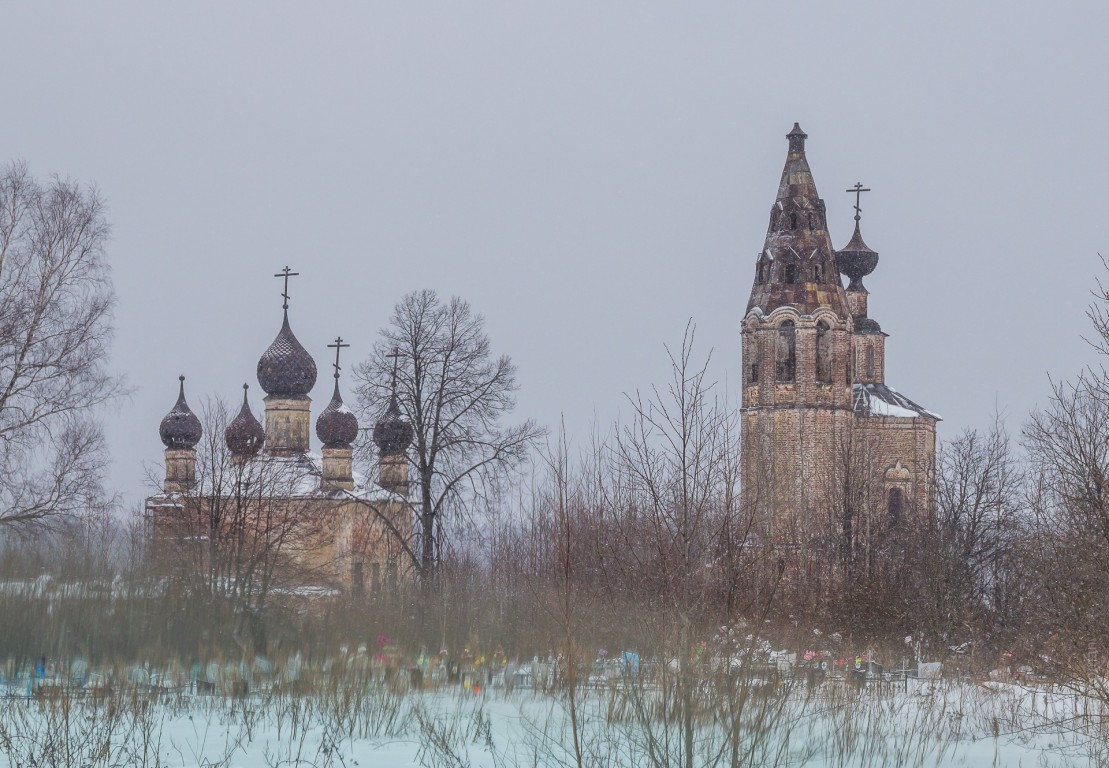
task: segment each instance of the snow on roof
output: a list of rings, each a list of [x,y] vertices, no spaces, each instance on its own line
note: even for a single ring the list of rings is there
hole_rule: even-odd
[[[858,383],[853,386],[854,409],[856,414],[900,418],[927,418],[937,421],[942,420],[940,416],[926,409],[884,384],[866,384]]]

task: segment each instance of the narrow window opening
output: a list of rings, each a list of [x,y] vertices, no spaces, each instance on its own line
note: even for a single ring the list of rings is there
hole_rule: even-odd
[[[758,363],[754,363],[750,365],[750,374],[749,382],[752,384],[758,384],[758,378],[759,368]]]
[[[895,487],[889,489],[888,496],[888,516],[890,528],[899,526],[903,516],[903,510],[904,502],[903,493],[900,488]]]
[[[795,342],[795,324],[791,321],[784,321],[779,328],[778,337],[776,348],[777,378],[778,382],[793,382],[795,378],[795,359],[796,355]]]
[[[874,347],[868,345],[866,351],[866,370],[868,379],[873,379],[875,374],[874,371],[875,366],[874,361]]]
[[[826,322],[822,321],[817,324],[816,347],[816,378],[819,383],[828,384],[832,383],[832,336],[830,328]]]
[[[796,264],[786,264],[784,270],[784,282],[787,284],[793,284],[796,280]]]

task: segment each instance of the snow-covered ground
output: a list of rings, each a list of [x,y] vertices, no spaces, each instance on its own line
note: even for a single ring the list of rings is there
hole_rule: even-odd
[[[350,766],[488,768],[576,764],[568,697],[527,691],[507,695],[500,689],[476,694],[455,687],[420,693],[400,693],[377,687],[339,685],[311,695],[256,693],[243,699],[124,690],[107,697],[52,695],[0,698],[0,764],[76,766]],[[801,684],[776,690],[743,684],[725,696],[704,690],[692,724],[695,765],[808,766],[1033,766],[1101,764],[1108,752],[1109,734],[1101,731],[1100,706],[1062,690],[1009,684],[911,680],[906,684],[859,691],[844,683],[826,683],[810,689]],[[630,690],[612,689],[582,690],[577,703],[578,740],[588,766],[681,766],[686,744],[678,696],[667,698],[661,689]]]

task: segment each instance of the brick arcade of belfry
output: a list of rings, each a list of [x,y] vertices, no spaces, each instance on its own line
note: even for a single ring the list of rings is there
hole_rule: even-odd
[[[885,379],[885,334],[868,312],[868,294],[862,279],[876,268],[879,255],[865,245],[861,232],[857,197],[854,234],[843,250],[833,250],[824,201],[819,197],[805,152],[806,135],[796,123],[788,136],[789,148],[763,247],[755,263],[754,280],[742,327],[743,392],[741,412],[742,500],[762,536],[789,561],[804,552],[864,555],[884,533],[930,511],[934,502],[936,426],[939,418],[888,386]],[[842,285],[840,274],[850,281],[846,289]]]
[[[869,314],[863,278],[876,268],[879,256],[863,242],[857,198],[854,233],[843,250],[833,250],[824,203],[817,192],[805,151],[806,134],[795,123],[765,240],[754,266],[754,281],[742,324],[741,501],[761,543],[778,552],[780,567],[812,555],[865,556],[874,542],[911,519],[929,514],[934,503],[936,416],[885,384],[885,332]],[[415,506],[408,498],[408,451],[413,434],[394,395],[372,434],[380,457],[374,480],[352,472],[352,446],[360,429],[354,415],[341,401],[336,363],[334,395],[315,425],[323,455],[309,451],[310,392],[316,380],[316,363],[292,333],[289,323],[286,267],[285,315],[276,340],[257,363],[257,380],[266,394],[264,428],[246,402],[226,431],[227,451],[237,467],[288,477],[266,503],[299,504],[298,512],[318,519],[311,541],[296,547],[298,557],[314,563],[313,575],[331,587],[359,593],[408,571],[410,562],[395,537],[411,533]],[[186,404],[183,383],[177,403],[161,423],[160,436],[166,448],[164,491],[146,500],[152,531],[173,531],[166,521],[206,517],[213,480],[197,477],[195,448],[201,438],[201,424]],[[183,542],[197,537],[176,535],[170,539]]]

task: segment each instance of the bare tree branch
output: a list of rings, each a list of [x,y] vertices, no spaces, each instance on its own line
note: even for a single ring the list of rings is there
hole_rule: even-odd
[[[482,316],[474,313],[468,303],[456,297],[445,303],[430,289],[407,294],[396,306],[389,326],[383,330],[370,358],[356,368],[359,401],[364,423],[372,424],[390,399],[396,359],[396,388],[400,409],[415,431],[410,460],[415,489],[414,510],[418,521],[416,542],[405,550],[418,552],[421,577],[431,576],[440,560],[444,519],[451,510],[460,515],[478,505],[487,488],[496,483],[496,479],[518,466],[545,431],[532,421],[506,428],[501,421],[515,408],[516,370],[508,356],[493,357]],[[364,443],[359,453],[369,456],[369,446]]]
[[[108,372],[106,365],[112,335],[111,318],[114,296],[104,249],[110,230],[97,192],[55,178],[45,187],[32,179],[23,163],[0,169],[0,525],[25,525],[87,510],[94,499],[105,497],[100,481],[107,459],[99,424],[91,418],[98,407],[124,394],[122,380]]]

